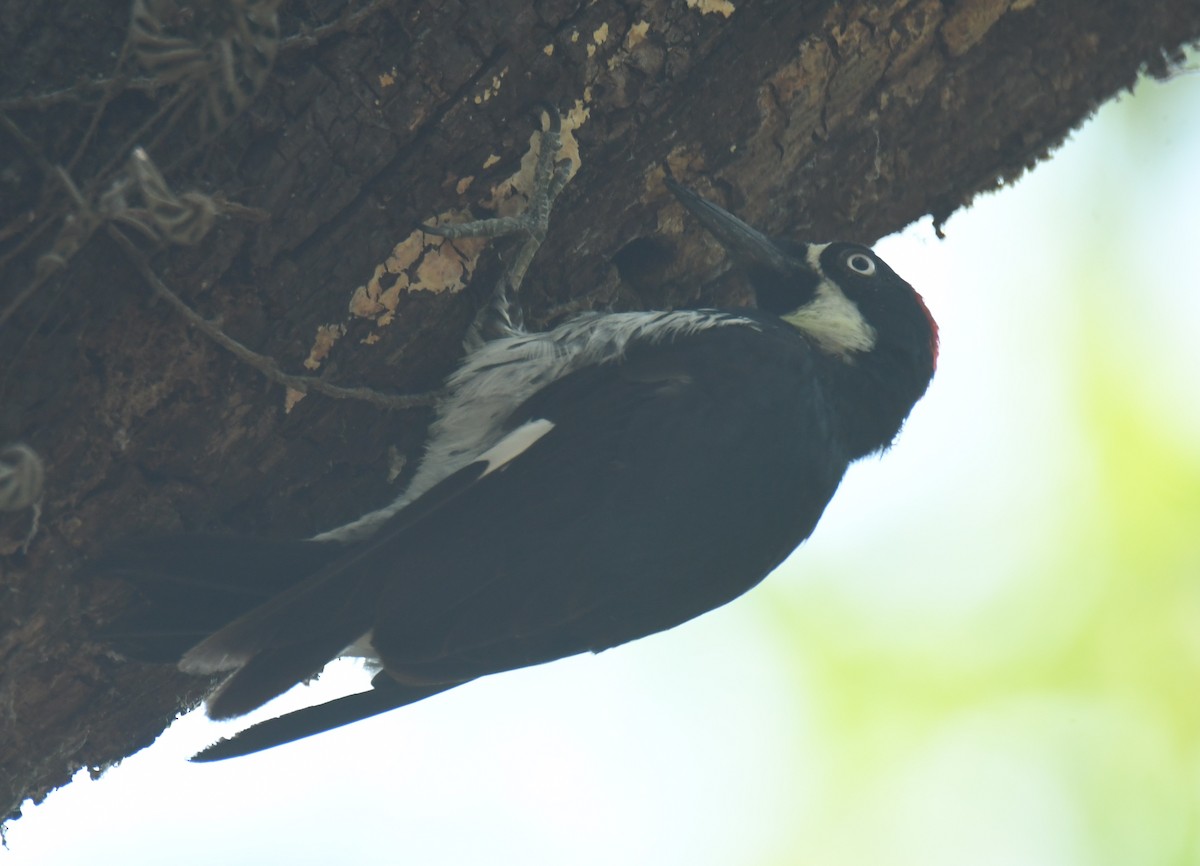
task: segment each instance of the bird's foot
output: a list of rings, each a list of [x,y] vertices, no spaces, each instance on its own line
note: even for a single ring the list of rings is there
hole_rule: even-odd
[[[557,109],[547,103],[540,106],[546,118],[537,148],[527,205],[520,214],[438,226],[422,225],[421,230],[449,239],[468,237],[495,238],[513,235],[524,235],[524,240],[498,279],[491,298],[476,316],[464,341],[468,352],[491,339],[523,332],[523,314],[517,296],[529,266],[545,238],[553,203],[573,174],[576,167],[570,160],[555,161],[562,147],[562,119]]]

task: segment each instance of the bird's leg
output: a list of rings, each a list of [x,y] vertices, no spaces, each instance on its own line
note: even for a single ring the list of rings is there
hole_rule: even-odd
[[[528,204],[520,215],[491,218],[451,225],[435,226],[422,225],[422,230],[450,239],[466,237],[493,238],[517,234],[526,236],[514,257],[506,266],[498,279],[489,302],[477,314],[464,339],[465,347],[469,352],[489,340],[524,332],[524,320],[518,294],[529,265],[546,236],[553,203],[572,175],[574,167],[569,160],[557,165],[555,159],[561,147],[561,116],[553,106],[545,105],[546,125],[538,143]]]

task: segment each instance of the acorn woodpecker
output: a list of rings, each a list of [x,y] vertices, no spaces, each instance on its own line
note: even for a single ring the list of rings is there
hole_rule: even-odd
[[[194,760],[218,760],[284,743],[405,705],[485,675],[605,649],[679,625],[740,595],[758,583],[811,534],[850,462],[888,447],[934,375],[937,328],[918,294],[867,247],[850,243],[810,244],[773,240],[669,178],[669,189],[744,269],[757,297],[757,308],[582,314],[545,332],[524,332],[501,296],[499,337],[478,343],[449,378],[422,462],[401,498],[384,508],[307,541],[180,536],[132,543],[105,559],[101,568],[131,577],[154,602],[146,638],[185,672],[226,677],[206,703],[213,718],[238,717],[313,676],[337,656],[362,656],[378,667],[369,690],[260,723],[203,751]]]

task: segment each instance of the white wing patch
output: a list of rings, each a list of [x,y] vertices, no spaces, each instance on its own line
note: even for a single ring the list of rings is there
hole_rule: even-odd
[[[505,421],[529,396],[576,369],[621,358],[631,342],[665,342],[710,328],[730,325],[759,328],[757,321],[718,310],[681,310],[664,312],[586,313],[575,317],[549,331],[516,335],[489,341],[471,353],[447,381],[447,393],[432,424],[424,458],[405,492],[390,504],[342,526],[314,536],[312,540],[350,542],[371,536],[382,524],[443,479],[481,458],[505,438]],[[489,472],[509,461],[499,459]],[[549,429],[525,444],[526,449]]]
[[[234,653],[224,651],[210,639],[206,639],[183,655],[177,666],[180,671],[196,675],[210,675],[239,669],[249,662],[252,654],[244,652]]]
[[[514,430],[481,455],[476,462],[482,461],[487,463],[487,467],[480,477],[485,477],[492,472],[503,468],[553,429],[556,424],[546,419],[539,419],[527,422]]]
[[[379,655],[373,646],[374,634],[374,629],[372,628],[359,637],[356,641],[347,647],[339,654],[339,658],[357,658],[362,659],[369,663],[379,663]]]

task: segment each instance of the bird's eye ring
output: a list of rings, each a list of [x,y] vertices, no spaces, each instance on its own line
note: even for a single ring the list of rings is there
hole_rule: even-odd
[[[863,252],[853,252],[846,257],[845,262],[846,266],[853,271],[861,275],[870,276],[876,272],[876,264],[872,257]]]

